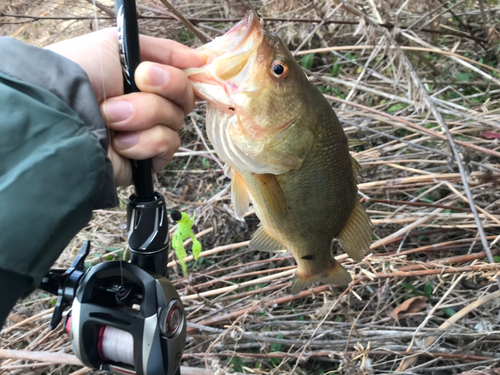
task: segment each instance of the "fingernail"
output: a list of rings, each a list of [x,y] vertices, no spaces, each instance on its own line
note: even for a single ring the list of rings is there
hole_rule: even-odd
[[[127,149],[137,144],[139,137],[137,133],[133,132],[128,132],[124,133],[121,133],[115,136],[114,141],[115,144],[118,148],[123,149]]]
[[[133,108],[132,104],[127,101],[108,101],[103,104],[103,109],[108,121],[109,122],[116,123],[121,122],[131,117],[133,113]]]
[[[168,83],[170,79],[170,75],[166,71],[159,67],[154,65],[153,64],[150,68],[149,75],[149,84],[153,86],[163,86]]]

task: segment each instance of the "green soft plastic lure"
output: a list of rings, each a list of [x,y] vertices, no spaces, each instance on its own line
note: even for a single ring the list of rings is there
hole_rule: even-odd
[[[185,259],[187,255],[183,242],[189,237],[193,241],[192,250],[194,259],[197,260],[202,250],[201,243],[197,239],[192,231],[192,227],[195,217],[195,213],[191,219],[187,213],[176,210],[172,210],[170,214],[172,219],[178,223],[178,227],[173,235],[172,242],[172,246],[183,271],[185,277],[189,276]]]

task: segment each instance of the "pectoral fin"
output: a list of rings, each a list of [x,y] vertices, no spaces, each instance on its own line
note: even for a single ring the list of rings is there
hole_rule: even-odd
[[[245,183],[241,175],[233,169],[231,169],[231,198],[236,218],[242,221],[244,215],[248,210],[250,202],[250,197]]]
[[[280,185],[276,178],[276,176],[272,174],[254,174],[254,178],[255,177],[265,201],[267,206],[275,220],[281,225],[283,225],[288,213],[288,208],[287,203]]]
[[[372,235],[370,224],[370,220],[366,212],[359,201],[357,199],[354,208],[347,222],[338,236],[337,236],[345,252],[352,258],[357,261],[361,261],[364,256],[364,252],[369,249],[371,243]]]
[[[260,226],[255,233],[250,242],[249,247],[254,250],[266,251],[275,252],[285,252],[287,251],[286,247],[282,244],[272,235],[269,232],[264,226]]]

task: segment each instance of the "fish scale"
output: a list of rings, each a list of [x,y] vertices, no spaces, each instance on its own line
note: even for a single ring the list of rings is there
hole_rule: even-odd
[[[297,273],[292,286],[292,293],[298,292],[318,281],[345,286],[352,280],[350,275],[334,258],[332,252],[333,239],[338,239],[344,250],[355,260],[360,261],[369,247],[372,235],[368,216],[357,198],[357,177],[359,166],[349,153],[349,147],[360,142],[347,139],[330,104],[306,76],[281,39],[263,29],[255,14],[251,13],[228,33],[201,47],[208,54],[207,66],[186,71],[197,95],[207,100],[207,134],[218,155],[227,165],[226,171],[232,180],[232,201],[237,219],[242,219],[251,202],[261,223],[249,244],[252,249],[266,251],[291,251],[298,265]]]
[[[298,275],[306,280],[328,278],[331,270],[336,264],[331,251],[332,242],[343,228],[355,203],[357,192],[349,155],[347,140],[343,132],[333,111],[328,107],[331,113],[321,128],[322,132],[300,169],[276,176],[288,203],[288,214],[284,225],[280,225],[273,217],[267,206],[263,195],[254,175],[250,173],[241,173],[251,196],[258,217],[269,232],[291,251],[298,265]],[[343,272],[341,281],[336,283],[344,283],[347,277]],[[313,255],[314,259],[304,260],[308,255]],[[292,292],[298,292],[300,288],[296,287]]]

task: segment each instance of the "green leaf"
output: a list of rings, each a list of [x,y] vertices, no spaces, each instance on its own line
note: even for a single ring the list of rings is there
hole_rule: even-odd
[[[441,309],[441,311],[450,317],[456,314],[456,311],[454,309],[450,308],[445,308]]]
[[[340,66],[338,64],[334,64],[331,68],[330,66],[329,72],[330,76],[334,77],[338,75],[339,74]]]
[[[230,366],[231,364],[233,369],[235,372],[243,372],[243,361],[238,357],[233,357],[229,362]]]
[[[401,285],[407,289],[407,290],[413,292],[416,296],[420,295],[420,294],[416,289],[414,286],[409,283],[405,282],[404,281]]]
[[[403,109],[407,107],[408,106],[404,103],[398,103],[393,105],[388,108],[387,112],[391,113],[402,110]]]
[[[203,157],[202,160],[202,164],[208,169],[210,168],[210,164],[207,158]]]
[[[272,343],[270,348],[270,352],[280,352],[282,347],[282,344],[280,343]],[[271,362],[276,366],[280,363],[281,359],[279,358],[271,358]],[[276,337],[279,339],[283,339],[284,338],[284,334],[280,334]]]
[[[434,203],[434,202],[433,198],[429,195],[426,195],[422,197],[421,200],[423,203],[427,203],[430,204]]]
[[[430,281],[426,283],[424,287],[424,294],[429,300],[433,290],[432,285],[432,284]]]
[[[498,263],[500,263],[500,256],[498,255],[493,257],[495,262]]]
[[[270,348],[270,352],[277,352],[281,351],[282,345],[281,343],[272,343]],[[276,337],[279,339],[283,339],[284,337],[284,335],[282,334],[280,334]]]
[[[312,67],[314,58],[314,54],[311,53],[304,56],[300,61],[302,67],[308,70],[310,70]]]
[[[456,72],[456,77],[459,81],[463,81],[467,82],[471,81],[472,77],[473,77],[471,73],[464,73],[458,72],[457,74]]]

